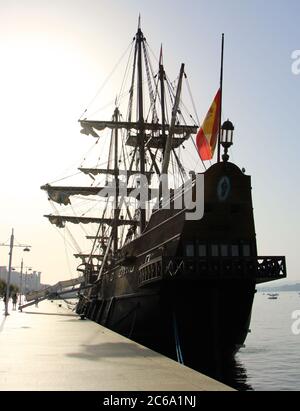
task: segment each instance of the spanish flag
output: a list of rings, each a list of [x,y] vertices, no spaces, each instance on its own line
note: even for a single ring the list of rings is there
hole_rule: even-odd
[[[221,94],[221,90],[219,89],[208,112],[202,125],[198,132],[196,139],[196,143],[199,155],[202,160],[209,160],[213,158],[214,153],[217,141],[218,134],[219,130],[220,114]]]

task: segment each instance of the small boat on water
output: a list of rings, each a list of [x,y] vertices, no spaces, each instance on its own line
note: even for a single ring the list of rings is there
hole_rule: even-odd
[[[268,295],[268,299],[277,300],[279,295],[278,293],[269,293]]]

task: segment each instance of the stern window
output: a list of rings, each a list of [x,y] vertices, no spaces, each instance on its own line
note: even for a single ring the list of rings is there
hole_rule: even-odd
[[[219,249],[218,245],[214,244],[212,245],[211,246],[211,256],[214,257],[218,257],[219,255]]]
[[[202,244],[200,244],[198,249],[199,257],[206,257],[207,254],[206,249],[206,245]]]
[[[222,244],[221,247],[221,256],[223,257],[227,257],[228,255],[228,245],[226,245]]]
[[[187,244],[186,247],[186,256],[189,257],[194,257],[194,246],[191,242],[190,244]]]
[[[246,257],[250,257],[251,253],[250,245],[248,244],[244,244],[242,248],[243,250],[243,256]]]
[[[232,245],[231,248],[231,253],[232,257],[239,257],[239,246],[237,245]]]

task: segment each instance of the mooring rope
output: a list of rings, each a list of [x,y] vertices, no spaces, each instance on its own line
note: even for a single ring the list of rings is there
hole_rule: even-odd
[[[175,311],[173,311],[173,325],[175,341],[176,351],[177,356],[177,360],[180,364],[184,365],[184,363],[181,348],[180,341],[178,333],[178,330],[176,316]]]

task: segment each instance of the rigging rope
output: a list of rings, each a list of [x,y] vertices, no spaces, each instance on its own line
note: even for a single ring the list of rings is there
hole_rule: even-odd
[[[197,124],[200,125],[200,121],[198,116],[195,104],[191,90],[187,76],[185,76],[185,78],[188,90],[191,100],[194,111],[195,116],[196,114]]]
[[[96,94],[92,99],[82,114],[79,118],[80,120],[89,108],[93,103],[105,86],[123,59],[132,45],[134,41],[132,41],[126,49],[116,64],[111,72],[104,81],[98,90]]]
[[[120,97],[121,97],[123,93],[123,89],[125,84],[125,79],[126,81],[129,69],[129,64],[131,57],[133,49],[133,44],[135,43],[131,42],[132,46],[130,51],[127,63],[121,86],[119,96],[117,96],[116,103],[115,105],[118,107],[119,105]]]
[[[77,253],[81,253],[81,250],[78,244],[74,238],[70,231],[66,226],[65,229],[68,233],[73,243],[73,248],[74,248],[79,252]],[[61,215],[60,214],[57,208],[52,202],[51,200],[50,203],[52,207],[57,214],[57,215]],[[57,226],[56,228],[58,229]],[[59,229],[58,231],[60,232]]]
[[[77,172],[71,175],[69,175],[60,179],[52,181],[52,182],[49,183],[51,184],[56,183],[64,180],[68,178],[73,177],[77,175],[81,174],[80,170],[79,172]]]
[[[156,102],[158,95],[159,78],[160,77],[155,74],[152,64],[149,54],[148,48],[146,49],[147,51],[147,57],[149,64],[153,80],[153,81],[155,85],[154,103],[154,107],[156,107]],[[155,109],[156,116],[155,120],[158,121],[158,116],[156,111]],[[157,80],[155,83],[155,79],[157,76]],[[147,46],[149,45],[146,42]],[[154,116],[153,119],[154,121]]]
[[[143,43],[143,48],[145,65],[147,78],[149,92],[150,100],[150,105],[148,115],[149,115],[152,109],[153,115],[153,121],[156,122],[158,118],[155,106],[155,101],[153,89],[152,85],[152,81],[150,73],[151,68],[149,68],[149,64],[147,51],[146,48],[145,43]]]
[[[94,149],[95,145],[97,145],[99,140],[99,137],[95,143],[94,141],[92,145],[84,155],[84,156],[83,160],[81,155],[80,159],[75,162],[66,168],[60,175],[64,173],[75,166],[76,165],[77,167],[78,163],[82,164],[85,159],[92,150]],[[49,184],[52,184],[61,181],[68,178],[72,177],[81,173],[80,171],[71,175],[57,179],[56,179]]]
[[[69,254],[68,253],[66,240],[65,231],[64,232],[64,241],[65,251],[67,263],[68,268],[70,277],[73,278],[73,274],[71,268],[69,257]]]
[[[198,149],[195,142],[193,137],[191,137],[191,139],[195,148],[197,153],[198,153]],[[200,159],[205,170],[207,170],[207,168],[204,162],[200,156],[199,154],[199,159]]]
[[[133,98],[133,94],[134,88],[135,78],[136,64],[138,47],[136,41],[135,46],[134,56],[133,63],[133,68],[131,82],[131,86],[129,92],[130,93],[129,100],[127,116],[129,122],[131,121],[132,115]],[[128,133],[129,135],[129,130]]]

